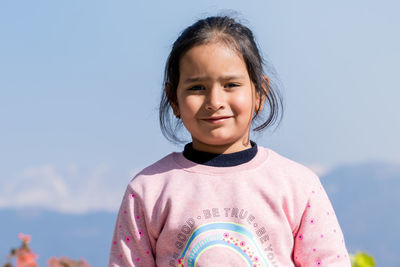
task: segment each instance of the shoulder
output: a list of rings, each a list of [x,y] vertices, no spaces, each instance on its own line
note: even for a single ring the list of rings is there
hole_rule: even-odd
[[[173,170],[176,170],[178,166],[177,165],[175,159],[175,158],[178,153],[174,152],[167,155],[148,166],[144,168],[140,171],[132,178],[131,183],[135,181],[135,182],[139,182],[147,177],[159,176],[167,173]]]
[[[318,177],[315,172],[308,167],[300,163],[278,153],[270,148],[259,147],[268,153],[268,160],[264,166],[271,172],[282,177],[284,181],[294,184],[301,184],[303,187],[319,185],[320,182]]]
[[[128,188],[138,193],[148,191],[149,185],[153,189],[158,188],[162,188],[168,181],[169,177],[176,176],[180,172],[182,168],[177,164],[176,159],[180,153],[174,152],[169,154],[138,172],[131,180],[129,183]]]

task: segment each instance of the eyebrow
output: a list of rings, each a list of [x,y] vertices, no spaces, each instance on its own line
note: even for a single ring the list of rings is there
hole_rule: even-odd
[[[227,75],[219,78],[219,80],[236,80],[245,79],[245,76],[243,75]],[[191,77],[184,80],[184,83],[190,83],[202,81],[208,80],[208,78],[207,77],[203,77],[199,76],[201,77]]]

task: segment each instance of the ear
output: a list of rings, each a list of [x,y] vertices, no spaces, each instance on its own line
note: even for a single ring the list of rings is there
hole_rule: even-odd
[[[170,83],[165,83],[165,85],[164,90],[167,97],[169,103],[173,111],[173,114],[178,118],[180,118],[180,113],[179,108],[176,97],[174,97],[171,90],[172,90],[171,85]]]
[[[266,102],[266,97],[268,93],[269,89],[269,79],[266,75],[262,78],[264,78],[265,82],[263,86],[262,85],[263,91],[262,93],[257,92],[256,95],[256,105],[255,109],[257,113],[257,111],[262,111],[264,106],[265,100]]]

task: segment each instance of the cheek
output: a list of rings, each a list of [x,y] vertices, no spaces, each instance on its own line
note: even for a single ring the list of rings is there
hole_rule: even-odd
[[[248,94],[239,94],[232,98],[231,106],[239,115],[239,113],[244,114],[252,114],[252,113],[254,109],[254,101],[252,95]]]
[[[181,111],[184,111],[190,114],[196,113],[201,107],[202,104],[201,101],[199,101],[198,97],[192,96],[188,96],[182,98],[179,104]]]

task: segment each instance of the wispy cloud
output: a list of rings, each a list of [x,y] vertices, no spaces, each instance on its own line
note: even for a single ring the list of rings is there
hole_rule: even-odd
[[[103,165],[90,169],[79,168],[77,165],[70,165],[64,168],[57,168],[51,165],[42,165],[28,168],[16,174],[7,181],[0,181],[0,208],[19,208],[23,207],[42,208],[69,213],[84,213],[90,211],[117,211],[125,188],[130,179],[137,171],[133,170],[124,175],[116,174],[109,166]]]
[[[305,165],[318,175],[320,178],[330,171],[331,168],[325,165],[319,164],[315,164],[316,163],[312,164],[305,164]]]

